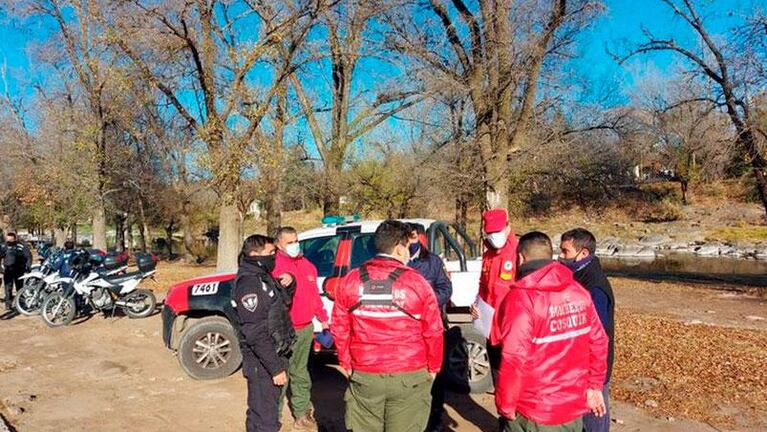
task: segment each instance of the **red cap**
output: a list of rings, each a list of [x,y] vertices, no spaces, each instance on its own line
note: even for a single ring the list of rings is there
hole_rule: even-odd
[[[483,221],[483,231],[488,234],[503,231],[508,223],[508,215],[506,210],[501,208],[497,208],[495,209],[491,209],[484,212],[482,217]]]

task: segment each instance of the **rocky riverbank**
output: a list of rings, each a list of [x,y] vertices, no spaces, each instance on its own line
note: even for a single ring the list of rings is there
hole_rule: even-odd
[[[743,259],[754,259],[767,261],[767,242],[737,242],[694,240],[679,240],[668,236],[657,234],[647,234],[633,240],[610,237],[602,239],[598,242],[597,255],[605,257],[626,258],[654,258],[659,255],[670,254],[689,254],[704,257],[723,257]]]

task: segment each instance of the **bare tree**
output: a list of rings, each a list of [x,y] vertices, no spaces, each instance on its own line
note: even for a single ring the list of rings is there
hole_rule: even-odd
[[[734,50],[735,44],[715,38],[706,28],[704,21],[692,0],[660,0],[692,30],[700,44],[686,46],[673,38],[659,38],[647,29],[643,29],[647,41],[619,59],[624,62],[633,56],[661,51],[674,53],[686,61],[692,67],[691,72],[707,81],[715,92],[713,98],[706,95],[691,98],[685,102],[706,101],[714,106],[725,110],[736,133],[736,141],[743,155],[750,163],[754,176],[759,198],[767,213],[767,162],[761,152],[752,119],[751,108],[752,87],[746,73],[748,63],[737,59],[744,53]]]
[[[290,34],[289,30],[303,29],[292,34],[299,35],[292,42],[299,46],[325,3],[320,0],[301,0],[280,2],[280,8],[268,6],[265,2],[198,1],[162,3],[134,0],[124,2],[109,15],[101,17],[112,25],[109,37],[131,61],[140,75],[157,88],[207,147],[209,168],[213,185],[220,197],[218,263],[219,270],[231,270],[237,266],[237,249],[242,237],[241,230],[242,216],[238,207],[240,183],[245,163],[242,157],[247,147],[256,142],[262,123],[285,80],[293,73],[295,66],[290,60],[281,63],[283,67],[276,74],[277,78],[262,86],[257,86],[251,76],[255,67],[269,61],[277,44]],[[254,29],[259,33],[254,37],[241,37],[237,29]],[[196,96],[192,99],[186,96],[191,91]]]
[[[108,49],[107,45],[101,36],[103,30],[95,18],[100,5],[98,1],[42,0],[27,0],[13,3],[12,7],[23,15],[30,17],[48,17],[56,24],[55,36],[52,41],[55,45],[55,49],[60,50],[74,72],[75,82],[81,92],[89,123],[81,132],[83,138],[91,144],[95,179],[92,208],[93,244],[96,248],[106,249],[106,216],[107,196],[114,191],[110,185],[107,151],[107,135],[116,107],[120,105],[115,103],[114,82],[119,82],[115,56]]]
[[[461,0],[429,0],[428,7],[434,19],[426,25],[395,15],[387,21],[392,28],[390,41],[398,50],[411,56],[423,66],[419,78],[427,80],[434,87],[456,86],[469,98],[474,125],[476,152],[480,155],[488,206],[509,207],[510,163],[515,153],[526,146],[526,134],[533,114],[542,71],[547,60],[565,53],[575,34],[599,8],[598,2],[579,0],[527,1],[515,3],[507,0],[480,0],[474,5]],[[420,2],[414,2],[413,8],[419,8]],[[441,27],[441,37],[437,32]],[[415,13],[411,10],[404,14]]]
[[[326,111],[319,99],[315,100],[305,89],[301,74],[291,75],[291,83],[304,110],[311,134],[324,168],[323,179],[323,209],[325,214],[337,214],[339,210],[340,187],[343,183],[341,177],[351,144],[371,131],[393,116],[411,107],[420,100],[419,93],[389,82],[374,90],[375,94],[367,100],[352,92],[355,80],[359,79],[359,61],[372,54],[371,40],[366,39],[365,34],[369,30],[374,19],[381,16],[386,3],[372,0],[342,0],[323,15],[321,21],[327,33],[327,46],[330,68],[327,72],[330,79],[330,131],[325,130],[320,126],[324,123],[317,113]],[[378,53],[377,60],[381,61],[385,58]]]

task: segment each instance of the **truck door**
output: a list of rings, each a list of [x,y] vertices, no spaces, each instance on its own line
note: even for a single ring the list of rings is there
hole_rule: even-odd
[[[453,294],[451,298],[452,307],[462,308],[470,306],[475,300],[478,291],[479,277],[482,264],[473,259],[467,259],[467,252],[450,232],[449,227],[445,222],[438,221],[431,224],[427,231],[429,249],[442,258],[453,284]],[[468,242],[467,247],[470,258],[474,248]]]

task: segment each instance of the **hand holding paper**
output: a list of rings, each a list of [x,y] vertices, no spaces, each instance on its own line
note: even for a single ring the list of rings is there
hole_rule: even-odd
[[[489,337],[492,326],[493,319],[495,311],[490,305],[480,298],[478,298],[474,307],[476,309],[478,317],[473,321],[473,325],[476,330],[485,337]]]

